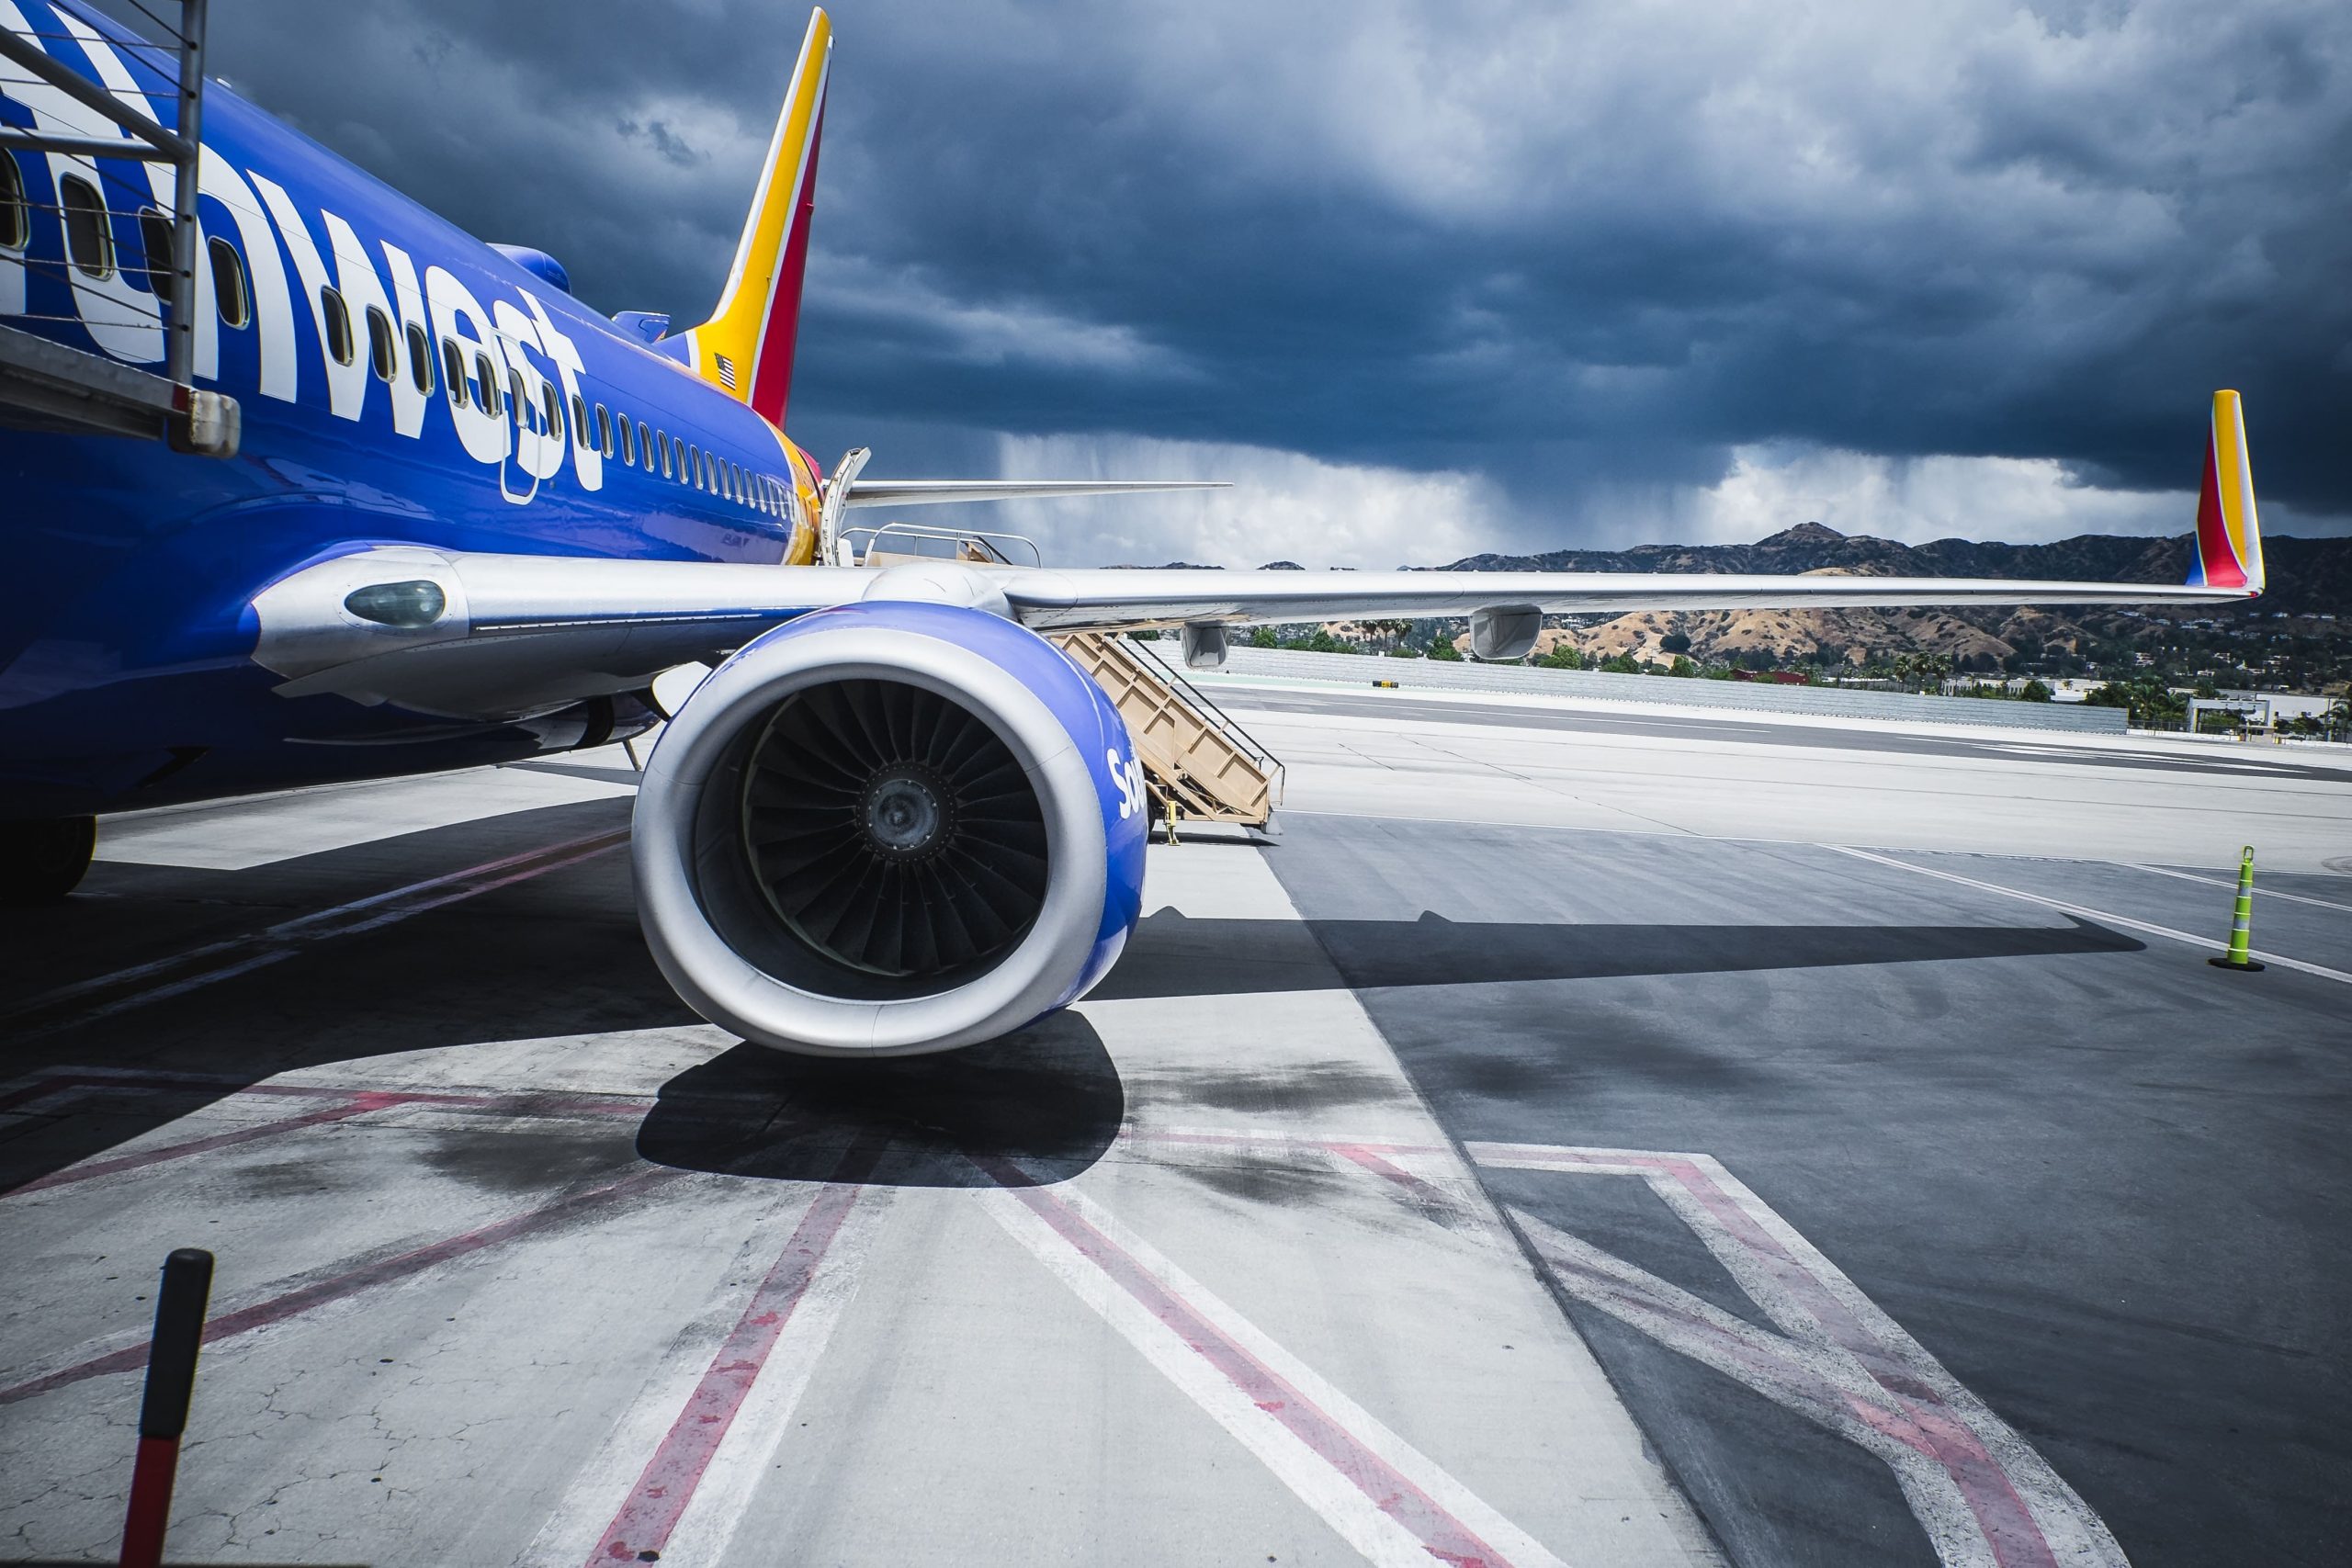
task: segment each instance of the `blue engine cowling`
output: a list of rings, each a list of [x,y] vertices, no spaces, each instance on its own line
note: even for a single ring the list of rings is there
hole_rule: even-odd
[[[1079,998],[1111,968],[1139,916],[1148,809],[1142,776],[1124,722],[1100,689],[1055,646],[1001,616],[954,604],[870,601],[808,614],[749,643],[702,682],[664,733],[646,768],[637,801],[632,851],[641,924],[656,961],[683,998],[706,1019],[763,1044],[808,1055],[886,1055],[943,1051],[994,1038]]]

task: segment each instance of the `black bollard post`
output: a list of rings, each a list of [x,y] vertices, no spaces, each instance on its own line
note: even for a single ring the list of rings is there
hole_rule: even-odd
[[[171,1252],[163,1268],[140,1423],[140,1435],[120,1559],[121,1568],[160,1568],[180,1443],[187,1423],[214,1262],[211,1253],[191,1247]]]

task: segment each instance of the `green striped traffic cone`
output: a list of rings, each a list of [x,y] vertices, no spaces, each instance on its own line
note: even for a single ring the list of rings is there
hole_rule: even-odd
[[[2214,966],[2250,972],[2260,972],[2266,966],[2249,957],[2251,902],[2253,894],[2254,850],[2247,845],[2243,852],[2232,930],[2226,955],[2208,960]]]

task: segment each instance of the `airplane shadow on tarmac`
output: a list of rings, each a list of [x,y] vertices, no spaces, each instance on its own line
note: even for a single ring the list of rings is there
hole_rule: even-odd
[[[2069,915],[2065,927],[1580,924],[1456,922],[1427,911],[1416,920],[1193,919],[1170,908],[1142,921],[1121,964],[1092,994],[1092,999],[1129,999],[1198,995],[1466,985],[1885,964],[1914,962],[2143,951],[2144,942]]]
[[[850,1161],[872,1160],[871,1183],[933,1187],[1053,1183],[1078,1175],[1106,1153],[1125,1117],[1125,1091],[1113,1059],[1087,1020],[1066,1012],[1000,1041],[945,1055],[866,1062],[796,1057],[743,1043],[669,1080],[638,1135],[639,1157],[673,1168],[775,1179],[839,1180]],[[1092,997],[1111,1000],[1336,988],[1458,985],[2143,951],[2143,942],[2076,919],[2058,927],[1667,926],[1456,923],[1430,913],[1414,921],[1194,919],[1167,908],[1142,921],[1122,962]]]
[[[1126,1111],[1116,1065],[1086,1019],[1065,1012],[999,1041],[940,1055],[864,1062],[800,1058],[742,1043],[665,1083],[635,1139],[640,1158],[678,1168],[781,1179],[842,1180],[861,1157],[879,1161],[858,1179],[927,1187],[1067,1180],[1108,1150]],[[443,982],[425,1007],[355,1020],[348,998],[380,989],[381,968],[424,959],[348,945],[324,949],[299,983],[271,986],[267,1028],[255,1030],[250,999],[224,991],[200,1008],[177,1007],[170,1027],[147,1018],[70,1031],[17,1065],[208,1071],[220,1079],[41,1122],[39,1135],[12,1138],[0,1160],[0,1191],[93,1157],[197,1110],[242,1081],[391,1052],[693,1021],[655,972],[626,912],[592,902],[582,916],[529,923],[508,941],[481,953],[424,947]],[[2143,942],[2080,919],[2062,926],[1579,925],[1519,921],[1192,919],[1165,908],[1141,922],[1123,960],[1092,997],[1103,1000],[1484,984],[2141,951]]]
[[[670,1079],[638,1133],[639,1156],[672,1168],[775,1179],[831,1181],[870,1159],[869,1184],[954,1188],[1052,1184],[1085,1171],[1107,1151],[1125,1118],[1125,1086],[1098,1033],[1083,1017],[1061,1012],[1008,1037],[944,1055],[867,1061],[799,1057],[744,1043]]]

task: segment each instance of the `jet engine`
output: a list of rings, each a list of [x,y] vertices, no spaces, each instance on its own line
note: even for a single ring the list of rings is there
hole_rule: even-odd
[[[943,1051],[996,1037],[1077,999],[1109,970],[1138,918],[1148,811],[1142,777],[1123,720],[1103,694],[1057,647],[1000,615],[955,604],[870,600],[806,615],[750,642],[696,687],[648,760],[636,805],[632,852],[641,924],[655,959],[681,997],[707,1020],[772,1048],[821,1055],[886,1055]]]

